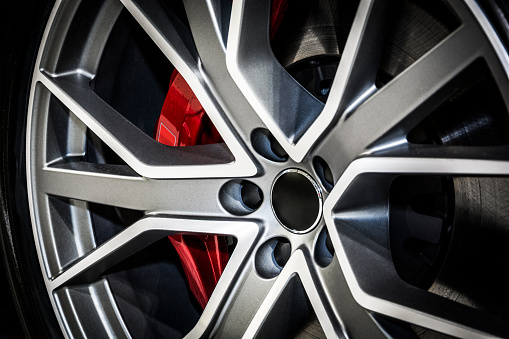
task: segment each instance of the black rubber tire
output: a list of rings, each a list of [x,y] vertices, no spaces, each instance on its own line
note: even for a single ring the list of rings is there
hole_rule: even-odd
[[[31,78],[38,48],[48,16],[52,7],[51,1],[29,0],[9,0],[2,3],[1,20],[5,25],[1,41],[0,60],[0,195],[0,241],[3,261],[17,312],[26,337],[44,337],[57,338],[62,336],[45,288],[32,233],[27,199],[24,157],[24,146],[25,124]]]

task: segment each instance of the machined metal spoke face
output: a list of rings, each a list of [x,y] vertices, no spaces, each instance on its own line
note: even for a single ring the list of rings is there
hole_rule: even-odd
[[[466,25],[461,26],[437,46],[418,60],[409,68],[363,103],[353,112],[340,121],[327,136],[317,151],[329,164],[334,171],[339,171],[338,176],[355,157],[364,152],[375,151],[406,142],[406,134],[419,122],[433,111],[441,103],[452,94],[461,79],[461,73],[484,53],[482,42],[484,38],[478,30],[473,29],[472,25]]]
[[[230,123],[226,121],[218,100],[213,89],[208,82],[206,73],[202,70],[201,61],[197,60],[196,51],[189,31],[178,19],[172,18],[176,23],[176,29],[171,29],[173,23],[167,18],[163,17],[162,9],[150,2],[124,0],[124,4],[129,11],[150,37],[184,78],[191,88],[224,140],[235,160],[226,167],[211,167],[207,173],[221,172],[223,176],[247,176],[254,175],[257,170],[251,159],[246,152],[245,146],[237,138],[236,133],[232,131]],[[189,171],[185,174],[189,177]]]
[[[226,60],[229,72],[251,105],[275,137],[288,152],[299,140],[323,109],[323,104],[300,85],[285,70],[274,57],[270,48],[269,33],[270,1],[258,1],[248,0],[234,2],[232,12]],[[300,161],[303,156],[294,159]]]
[[[365,158],[354,161],[347,169],[334,188],[324,206],[324,217],[340,263],[351,291],[356,301],[367,309],[387,316],[441,331],[450,334],[464,337],[488,334],[499,335],[507,331],[506,326],[497,319],[487,315],[480,315],[478,311],[414,287],[401,280],[392,263],[391,250],[385,237],[376,237],[381,228],[384,233],[383,219],[369,223],[366,209],[359,211],[357,215],[353,215],[355,221],[366,217],[366,226],[360,228],[353,223],[350,209],[343,210],[342,201],[353,199],[345,193],[357,179],[367,174],[379,174],[395,176],[405,174],[440,174],[452,176],[506,176],[509,170],[509,161],[458,159],[392,158]],[[483,322],[472,322],[477,317],[482,317]],[[368,234],[364,227],[372,227]],[[421,300],[418,305],[414,300]],[[361,258],[371,258],[365,261]]]
[[[206,70],[210,68],[215,67],[217,62],[225,59],[226,41],[227,37],[225,27],[228,27],[229,18],[231,11],[231,7],[227,8],[226,3],[216,0],[201,0],[197,1],[185,1],[184,4],[191,31],[193,34],[193,39],[200,55],[200,60]]]
[[[288,153],[297,161],[303,158],[321,135],[332,123],[340,117],[345,120],[349,114],[376,91],[375,79],[382,51],[382,44],[384,37],[384,25],[386,18],[387,5],[384,1],[370,0],[360,1],[359,6],[350,31],[330,92],[329,97],[322,111],[299,141],[295,149],[287,149]]]
[[[269,319],[275,307],[288,284],[297,274],[310,301],[311,305],[324,332],[329,338],[343,337],[344,333],[341,327],[340,319],[334,317],[338,314],[331,310],[332,307],[320,279],[319,274],[313,262],[306,261],[306,254],[301,251],[296,251],[292,255],[259,308],[253,320],[243,336],[245,338],[252,338],[260,335]]]
[[[165,10],[161,4],[153,1],[151,2],[132,0],[122,0],[122,3],[125,7],[133,16],[165,55],[179,71],[184,73],[195,72],[198,65],[198,58],[194,44],[190,33],[183,23],[175,16],[169,17],[165,14]]]
[[[196,335],[201,336],[206,328],[210,326],[212,319],[217,316],[220,309],[219,305],[223,304],[228,291],[232,289],[235,281],[243,270],[240,265],[245,262],[247,256],[252,250],[252,245],[259,230],[256,224],[249,222],[236,222],[222,221],[218,222],[202,220],[182,219],[160,216],[150,216],[140,220],[98,248],[47,283],[50,291],[57,291],[60,287],[68,285],[79,285],[84,283],[96,281],[100,274],[155,241],[165,236],[177,233],[197,234],[234,235],[238,242],[238,246],[229,261],[214,292],[197,325],[190,336]]]
[[[126,176],[121,173],[122,165],[102,165],[76,162],[67,164],[51,166],[41,171],[39,179],[41,183],[38,189],[50,195],[141,211],[154,212],[167,212],[178,215],[201,216],[212,218],[220,218],[231,217],[220,206],[217,196],[224,181],[219,179],[210,179],[163,181],[142,178],[137,176]],[[200,194],[196,194],[193,189],[198,181],[201,187]],[[102,169],[110,169],[110,173],[99,171]]]
[[[458,197],[477,198],[455,190],[458,180],[480,179],[505,180],[509,177],[508,58],[498,38],[478,6],[472,0],[456,1],[444,7],[404,0],[405,9],[435,27],[454,19],[411,63],[391,75],[384,69],[388,50],[401,48],[390,34],[413,14],[393,14],[389,3],[381,0],[359,0],[346,10],[344,27],[331,26],[338,54],[302,59],[285,69],[278,60],[272,30],[273,20],[288,20],[280,32],[289,30],[291,10],[276,0],[184,0],[177,2],[130,0],[101,0],[91,6],[85,1],[57,0],[43,37],[33,76],[27,119],[26,157],[28,197],[36,246],[47,289],[61,328],[67,336],[91,336],[96,325],[104,335],[130,337],[134,320],[123,311],[111,276],[131,272],[131,260],[150,252],[162,242],[176,245],[166,259],[174,271],[164,271],[186,288],[183,298],[195,316],[182,335],[189,337],[263,337],[275,333],[285,337],[312,329],[327,337],[381,337],[412,334],[411,324],[458,337],[507,336],[509,328],[499,317],[452,300],[411,282],[399,270],[393,237],[395,196],[399,194],[411,201],[399,209],[411,229],[440,248],[429,266],[442,267],[451,247]],[[183,235],[203,242],[202,254],[216,255],[220,271],[205,301],[196,296],[185,262],[172,236]],[[181,144],[176,134],[174,146],[159,138],[161,110],[168,103],[184,111],[181,134],[200,130],[199,141]],[[399,180],[410,178],[422,186],[428,176],[439,183],[433,195],[415,196],[397,191]],[[458,102],[481,84],[493,93],[479,114]],[[326,93],[321,97],[304,84],[308,68],[333,74],[316,78]],[[207,248],[208,237],[224,240],[225,251]],[[452,12],[442,18],[432,15],[437,8]],[[155,87],[125,85],[142,79]],[[415,42],[435,33],[419,30]],[[134,295],[146,292],[129,280]],[[274,5],[280,6],[282,17],[273,17]],[[137,63],[146,71],[129,73]],[[421,210],[413,202],[428,199]],[[130,65],[108,70],[112,64]],[[403,21],[391,27],[393,18]],[[160,294],[175,293],[170,287]]]
[[[197,162],[206,164],[219,158],[223,158],[223,163],[233,162],[233,159],[226,149],[220,145],[211,146],[217,150],[205,150],[182,148],[169,148],[159,143],[152,138],[145,134],[103,101],[90,89],[59,78],[51,79],[51,83],[45,82],[53,94],[63,102],[71,106],[70,109],[94,132],[137,172],[142,175],[149,177],[156,177],[166,176],[162,171],[167,171],[173,167],[192,165],[189,161],[196,156],[194,164]]]
[[[382,49],[382,44],[384,35],[383,29],[386,18],[387,4],[382,1],[371,0],[367,1],[361,1],[340,61],[334,83],[331,89],[330,100],[328,100],[322,114],[326,116],[328,120],[321,119],[314,123],[317,125],[323,121],[327,126],[336,114],[344,115],[356,108],[359,104],[376,90],[375,83],[376,74],[380,60]]]
[[[213,89],[215,96],[221,100],[221,104],[225,108],[224,114],[229,117],[229,121],[239,135],[245,140],[249,140],[251,132],[256,128],[266,127],[262,122],[231,77],[226,62],[226,42],[231,11],[231,3],[218,0],[204,0],[194,1],[184,1],[186,13],[195,44],[200,57],[200,68],[205,71],[205,80]]]

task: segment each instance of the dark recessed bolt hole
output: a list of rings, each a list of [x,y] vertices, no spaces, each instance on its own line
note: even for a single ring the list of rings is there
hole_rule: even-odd
[[[224,209],[230,213],[239,216],[246,215],[253,212],[260,207],[263,201],[263,194],[260,188],[252,182],[245,180],[231,180],[222,186],[219,193],[219,200]]]
[[[263,198],[263,194],[259,187],[252,183],[247,181],[242,182],[241,194],[242,200],[245,205],[250,209],[255,210],[261,205]]]
[[[326,79],[328,80],[324,80],[320,81],[320,93],[325,96],[326,95],[327,95],[330,90],[330,89],[332,85],[332,80],[330,79]]]
[[[283,162],[288,159],[288,155],[283,148],[271,133],[266,129],[259,128],[253,131],[251,137],[251,141],[254,149],[262,156],[269,160],[277,162]]]
[[[290,257],[291,253],[291,246],[289,242],[285,241],[279,241],[276,245],[274,249],[274,258],[276,262],[280,267],[284,267],[288,261]]]
[[[325,244],[327,249],[331,255],[334,255],[334,250],[330,236],[327,230],[325,230],[326,236],[326,240]]]
[[[269,138],[270,144],[272,152],[278,157],[281,159],[285,159],[286,160],[288,159],[288,155],[281,145],[279,143],[271,133],[270,132],[268,136]]]
[[[314,169],[324,188],[329,192],[331,191],[334,185],[334,180],[332,172],[325,160],[320,157],[315,157],[313,160]]]
[[[334,249],[327,229],[324,227],[320,232],[319,237],[318,235],[317,242],[315,248],[315,258],[319,265],[324,267],[330,264],[333,258],[334,254]]]
[[[339,57],[323,56],[325,57],[313,57],[313,60],[305,60],[295,63],[286,69],[290,74],[290,75],[315,97],[323,103],[326,102],[336,73],[339,62]]]
[[[258,248],[255,258],[255,266],[258,273],[263,277],[268,279],[276,277],[280,272],[289,259],[291,252],[291,246],[287,239],[281,238],[275,238],[268,240]]]

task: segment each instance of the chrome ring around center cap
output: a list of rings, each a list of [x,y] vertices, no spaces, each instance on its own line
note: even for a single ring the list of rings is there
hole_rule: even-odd
[[[321,188],[313,178],[307,173],[299,169],[292,168],[279,173],[272,184],[271,193],[271,203],[272,209],[278,221],[286,228],[292,232],[297,233],[304,233],[308,232],[316,226],[322,217],[322,213],[323,197]]]

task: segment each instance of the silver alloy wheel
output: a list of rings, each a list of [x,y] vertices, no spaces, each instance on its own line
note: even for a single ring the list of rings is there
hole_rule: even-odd
[[[507,335],[507,325],[500,326],[492,317],[406,284],[400,279],[392,263],[389,244],[375,244],[346,225],[351,218],[383,231],[388,231],[387,204],[379,211],[369,210],[363,187],[353,194],[359,181],[376,182],[369,189],[387,191],[387,182],[400,175],[503,176],[509,174],[509,162],[484,149],[416,147],[408,142],[405,135],[453,91],[448,84],[479,58],[486,62],[509,108],[509,57],[487,19],[474,0],[450,1],[449,5],[461,22],[457,29],[383,88],[376,88],[374,81],[380,56],[372,50],[378,46],[385,13],[385,1],[361,0],[326,105],[314,98],[285,71],[271,52],[268,34],[270,1],[234,0],[230,16],[226,2],[186,0],[184,4],[191,31],[184,32],[164,14],[158,3],[140,0],[103,1],[96,9],[96,21],[84,24],[85,33],[69,54],[68,45],[79,8],[87,2],[62,0],[55,3],[40,47],[33,76],[28,113],[26,152],[29,200],[33,232],[48,293],[63,332],[69,337],[92,336],[131,337],[103,272],[157,240],[176,233],[227,235],[237,238],[237,245],[211,298],[188,337],[252,337],[265,334],[278,301],[291,281],[300,280],[326,337],[371,337],[388,335],[378,316],[382,315],[458,337]],[[227,145],[217,144],[190,149],[165,147],[143,133],[97,95],[91,88],[116,19],[125,8],[189,84]],[[274,180],[290,168],[313,176],[323,192],[323,216],[316,227],[296,233],[280,224],[270,202]],[[97,245],[90,209],[91,203],[144,212],[142,217],[103,244]],[[257,210],[239,216],[229,212],[220,198],[222,187],[242,177],[260,188],[265,198]],[[290,157],[287,161],[274,162],[259,154],[251,143],[253,130],[267,128]],[[90,132],[103,141],[124,163],[119,165],[83,161]],[[275,262],[267,244],[276,239],[286,239],[293,250],[283,268]],[[336,183],[329,195],[312,162],[318,156],[328,164]],[[326,228],[336,252],[332,260],[325,265],[315,257]],[[368,207],[349,213],[347,200]],[[64,216],[58,206],[63,199],[69,207]]]

